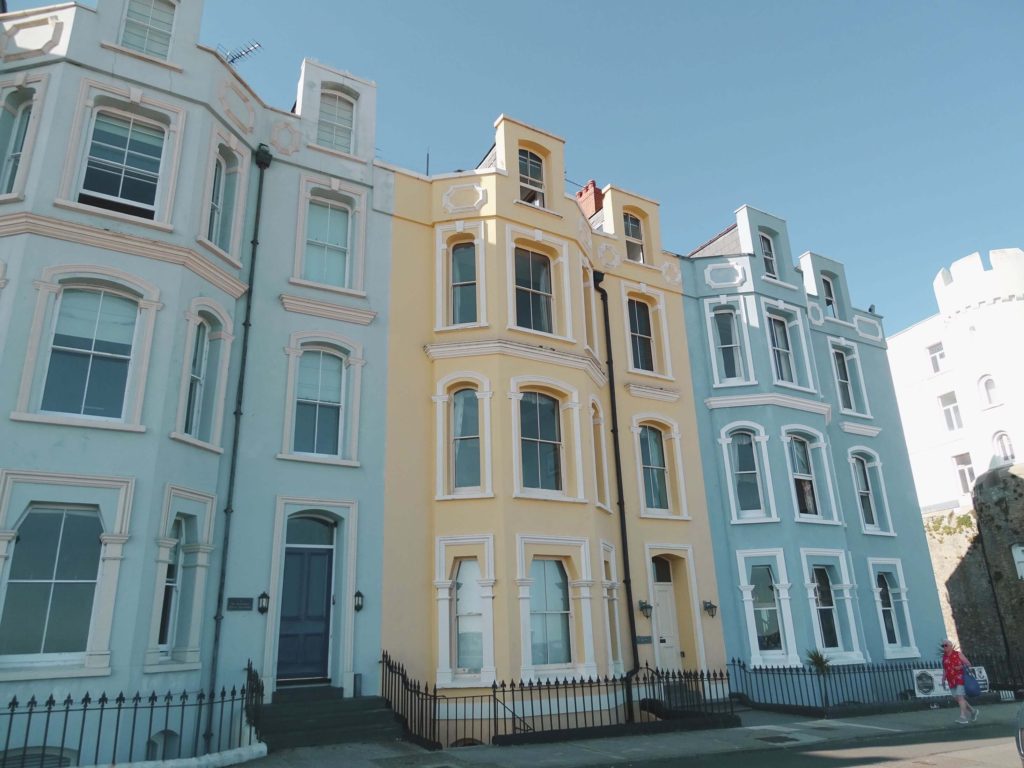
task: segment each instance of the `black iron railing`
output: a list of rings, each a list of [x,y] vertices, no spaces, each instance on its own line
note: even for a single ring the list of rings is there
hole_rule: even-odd
[[[594,729],[620,726],[641,729],[653,723],[673,723],[672,727],[735,725],[727,672],[662,671],[646,667],[637,672],[613,677],[494,683],[484,692],[460,696],[441,695],[437,688],[411,679],[403,665],[384,653],[382,661],[382,696],[386,698],[410,740],[432,749],[467,745],[541,740],[554,736],[567,737]]]
[[[246,670],[246,682],[242,687],[222,688],[218,691],[176,692],[108,696],[105,692],[94,699],[88,692],[78,700],[69,695],[62,699],[50,695],[46,698],[13,696],[0,716],[0,768],[20,768],[27,765],[61,766],[188,758],[254,744],[259,740],[255,725],[262,707],[263,685],[250,662]],[[203,745],[208,719],[211,730],[208,752]]]

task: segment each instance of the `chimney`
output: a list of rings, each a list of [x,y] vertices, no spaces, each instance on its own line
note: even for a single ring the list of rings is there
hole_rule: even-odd
[[[597,189],[595,180],[591,179],[587,183],[583,188],[576,192],[576,198],[585,216],[589,219],[596,213],[602,210],[603,202],[603,193],[598,187]]]

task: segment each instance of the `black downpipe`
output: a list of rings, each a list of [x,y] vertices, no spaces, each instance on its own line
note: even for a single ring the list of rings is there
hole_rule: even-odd
[[[622,580],[625,589],[629,622],[631,648],[634,662],[632,673],[639,672],[639,658],[633,594],[632,590],[626,513],[624,497],[621,455],[619,437],[617,402],[607,290],[600,286],[606,275],[600,271],[594,271],[593,278],[595,288],[601,297],[603,312],[603,321],[607,358],[606,363],[609,385],[611,417],[611,431],[613,438],[613,450],[620,529],[624,575]],[[632,721],[632,707],[628,716]],[[631,686],[627,686],[627,692],[631,691]]]
[[[223,607],[226,588],[227,566],[237,469],[241,421],[249,342],[256,260],[258,247],[265,171],[274,159],[266,144],[260,144],[255,153],[254,159],[259,172],[248,281],[245,296],[245,306],[239,372],[236,389],[233,432],[230,460],[220,564],[209,686],[210,698],[206,731],[203,736],[205,751],[209,754],[213,732],[213,700],[216,695],[216,689],[222,624],[224,616]]]

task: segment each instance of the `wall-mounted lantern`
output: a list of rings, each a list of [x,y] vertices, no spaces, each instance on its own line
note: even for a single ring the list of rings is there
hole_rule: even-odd
[[[353,605],[354,611],[358,612],[361,611],[364,605],[364,594],[360,591],[356,591],[354,595],[353,601]]]
[[[653,608],[652,604],[642,599],[639,602],[639,610],[644,617],[648,619],[650,618],[652,614]]]
[[[703,600],[703,609],[707,614],[710,618],[714,618],[717,612],[718,606],[711,601],[707,600]]]
[[[257,609],[260,614],[265,614],[269,611],[270,597],[268,593],[264,591],[257,597]]]

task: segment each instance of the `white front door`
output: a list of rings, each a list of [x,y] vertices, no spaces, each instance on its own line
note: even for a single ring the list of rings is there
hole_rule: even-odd
[[[656,582],[654,586],[655,659],[658,668],[666,670],[682,670],[679,643],[678,624],[676,615],[675,598],[672,582],[666,583]]]

